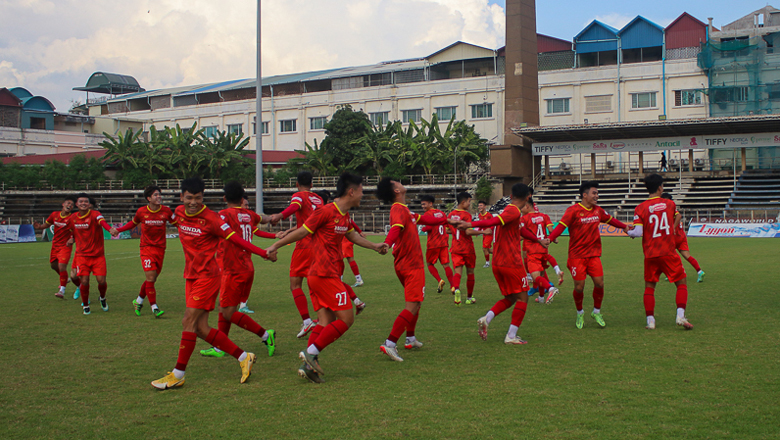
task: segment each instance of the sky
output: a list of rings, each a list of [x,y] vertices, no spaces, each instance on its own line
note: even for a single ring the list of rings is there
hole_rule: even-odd
[[[121,1],[89,0],[0,0],[0,87],[21,86],[52,101],[59,112],[66,112],[74,101],[85,101],[85,94],[71,89],[85,85],[92,72],[99,71],[132,75],[146,90],[255,77],[256,41],[256,0],[129,0]],[[262,54],[263,76],[369,64],[384,61],[424,57],[459,40],[491,48],[504,46],[504,0],[262,0]],[[537,2],[537,32],[570,40],[595,18],[619,29],[639,14],[664,27],[684,11],[706,23],[708,17],[713,17],[715,26],[726,24],[765,6],[766,2],[752,0],[734,1],[656,0],[652,3],[606,0],[593,2],[559,0]]]

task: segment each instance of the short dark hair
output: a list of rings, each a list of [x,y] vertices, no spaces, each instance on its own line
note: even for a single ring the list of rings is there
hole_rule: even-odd
[[[302,186],[310,187],[312,184],[313,176],[311,172],[309,171],[302,171],[298,173],[297,178],[297,183]]]
[[[328,203],[328,202],[330,199],[330,192],[326,190],[318,190],[320,191],[315,191],[314,193],[321,197],[323,201],[323,203]]]
[[[644,179],[644,183],[647,190],[649,194],[655,193],[663,184],[663,177],[658,174],[654,174],[647,175]]]
[[[591,189],[592,188],[599,188],[599,183],[595,181],[586,181],[581,184],[579,188],[578,193],[580,196]]]
[[[488,203],[482,200],[480,200],[479,199],[478,204],[482,204],[487,206],[488,204]]]
[[[71,201],[75,204],[77,200],[77,197],[74,195],[67,195],[63,201]]]
[[[534,204],[533,197],[529,197],[527,200],[527,204],[532,206]]]
[[[335,198],[339,198],[345,195],[349,188],[359,187],[363,182],[363,177],[358,175],[352,174],[348,172],[344,172],[339,178],[336,185],[336,189]]]
[[[145,188],[143,195],[144,193],[144,198],[147,199],[152,196],[154,192],[159,191],[161,194],[161,188],[155,185],[150,185]]]
[[[90,202],[91,203],[93,199],[87,194],[83,192],[81,193],[79,193],[74,196],[76,200],[83,198],[87,198]]]
[[[534,194],[534,188],[530,186],[529,187],[529,194],[532,195]]]
[[[242,185],[237,181],[231,181],[226,183],[223,189],[224,193],[225,200],[229,203],[237,204],[242,202],[245,197],[245,191]]]
[[[673,198],[672,194],[668,192],[663,192],[665,193],[662,193],[661,197],[665,199],[672,200],[673,200]]]
[[[421,202],[424,201],[431,203],[435,203],[435,196],[428,194],[424,194],[420,196],[420,200]]]
[[[472,197],[471,194],[465,191],[464,191],[457,194],[457,202],[459,205],[462,201],[473,198]]]
[[[97,207],[97,201],[92,197],[88,197],[89,201],[89,202],[93,207]]]
[[[517,183],[512,186],[511,191],[513,198],[524,198],[530,195],[530,188],[528,185],[521,183]]]
[[[384,177],[377,183],[376,197],[380,200],[384,202],[389,204],[395,202],[395,194],[393,188],[393,180],[389,177]]]
[[[181,185],[181,194],[184,194],[186,192],[193,194],[203,193],[205,189],[205,183],[201,178],[197,176],[193,176],[182,180]]]

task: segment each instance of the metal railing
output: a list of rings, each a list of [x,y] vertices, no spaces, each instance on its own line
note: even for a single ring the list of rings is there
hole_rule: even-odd
[[[716,159],[703,158],[695,159],[693,165],[693,172],[712,172],[723,171],[740,173],[742,169],[741,157],[734,158]],[[596,164],[595,174],[599,175],[622,174],[639,174],[639,161],[628,161],[616,162],[608,161]],[[680,172],[684,174],[690,171],[689,162],[687,158],[681,160],[675,158],[668,160],[666,168],[662,169],[657,161],[643,161],[643,173],[660,172]],[[582,164],[566,162],[564,167],[557,165],[550,165],[550,176],[576,176],[581,174],[585,176],[591,175],[591,164],[584,162]],[[780,169],[780,158],[753,158],[745,160],[745,169]]]

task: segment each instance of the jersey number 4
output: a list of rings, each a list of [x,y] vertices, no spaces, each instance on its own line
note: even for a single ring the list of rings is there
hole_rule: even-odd
[[[660,217],[655,214],[650,215],[649,219],[651,224],[653,225],[653,233],[652,238],[662,237],[661,231],[663,231],[665,236],[670,234],[670,227],[668,219],[666,213],[662,213]]]

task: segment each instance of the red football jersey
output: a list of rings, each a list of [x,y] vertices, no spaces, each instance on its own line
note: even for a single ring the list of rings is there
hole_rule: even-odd
[[[175,218],[179,233],[179,236],[185,256],[184,279],[211,278],[219,276],[220,272],[215,256],[220,240],[229,238],[234,232],[229,225],[222,221],[219,216],[204,205],[198,213],[193,215],[187,214],[184,205],[179,205],[175,211]]]
[[[218,263],[225,273],[247,273],[255,271],[251,258],[252,254],[227,241],[220,241],[219,248],[217,253]],[[262,218],[261,216],[253,211],[237,207],[222,209],[219,213],[220,218],[229,225],[232,230],[238,232],[245,241],[251,242],[253,234]]]
[[[73,213],[66,215],[68,216],[63,217],[61,211],[56,211],[51,213],[45,222],[46,224],[55,226],[53,227],[54,232],[52,240],[52,247],[59,247],[66,246],[67,241],[73,236],[73,232],[69,225],[69,220],[73,215]]]
[[[151,211],[147,205],[138,209],[132,220],[134,224],[141,225],[141,232],[140,247],[150,246],[165,249],[167,244],[166,235],[166,223],[174,223],[173,217],[173,213],[169,207],[162,206],[156,211]]]
[[[314,254],[309,271],[309,275],[323,277],[341,277],[343,264],[343,256],[341,248],[344,235],[354,230],[349,214],[341,212],[338,206],[333,202],[323,207],[317,208],[302,226],[311,233],[311,249]]]
[[[77,247],[75,255],[87,257],[98,257],[104,255],[104,241],[103,228],[99,223],[105,221],[102,215],[97,211],[93,210],[89,210],[84,216],[80,216],[78,212],[70,216],[69,219]]]
[[[501,226],[494,227],[493,236],[494,249],[492,266],[502,268],[523,268],[522,256],[519,250],[521,242],[520,228],[521,212],[516,206],[511,204],[506,207],[502,213],[497,215],[501,221]]]
[[[658,197],[654,197],[647,200],[642,203],[635,208],[634,225],[643,225],[643,230],[642,243],[644,254],[646,258],[652,258],[675,255],[676,251],[676,240],[674,228],[674,218],[676,211],[676,207],[674,202],[670,200]]]
[[[595,206],[591,209],[585,208],[582,204],[578,203],[569,207],[565,212],[563,217],[560,222],[569,229],[569,258],[588,258],[601,256],[602,250],[599,228],[599,224],[603,222],[607,222],[613,218],[608,214],[599,206]]]
[[[449,238],[446,225],[437,225],[429,227],[432,229],[428,232],[427,241],[427,249],[445,248],[449,246]],[[425,212],[426,214],[430,214],[437,218],[444,218],[444,213],[437,209],[431,209]]]
[[[323,201],[321,197],[314,193],[309,191],[300,191],[293,194],[290,205],[296,204],[301,207],[295,213],[298,228],[302,227],[315,210],[323,206]],[[299,241],[295,245],[297,249],[307,249],[313,238],[308,236]]]
[[[466,234],[465,231],[462,231],[450,225],[451,231],[453,238],[450,250],[451,253],[463,255],[475,255],[475,248],[473,242],[472,236]],[[452,218],[467,222],[472,222],[472,215],[467,211],[459,209],[455,209],[449,214],[448,218]]]
[[[401,231],[393,246],[394,266],[397,271],[402,271],[423,268],[423,258],[416,221],[421,216],[411,212],[407,205],[399,203],[394,203],[391,208],[390,215],[390,227],[401,226]]]
[[[548,228],[552,223],[550,219],[546,214],[538,212],[534,212],[524,215],[521,219],[521,226],[537,237],[540,241],[549,237]],[[524,239],[523,242],[523,250],[530,254],[547,254],[549,250],[539,243]]]
[[[478,213],[478,220],[487,220],[493,217],[493,213],[492,215],[491,213],[486,211],[484,214]],[[489,228],[482,228],[480,229],[485,231],[493,229],[492,227],[487,227]]]
[[[685,223],[684,218],[680,223],[680,224],[676,231],[676,234],[678,238],[686,238]]]

